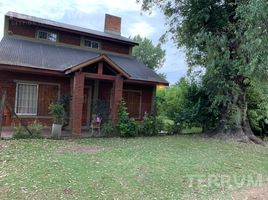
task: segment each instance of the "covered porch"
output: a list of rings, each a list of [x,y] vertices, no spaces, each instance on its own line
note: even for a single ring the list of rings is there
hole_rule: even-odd
[[[64,73],[71,76],[71,91],[70,114],[70,122],[69,122],[72,135],[81,135],[82,128],[89,127],[92,121],[96,116],[100,117],[103,121],[107,121],[116,122],[119,104],[122,99],[123,95],[123,83],[124,79],[130,77],[127,73],[123,71],[117,66],[108,58],[105,56],[101,56],[95,59],[90,60],[73,67]]]

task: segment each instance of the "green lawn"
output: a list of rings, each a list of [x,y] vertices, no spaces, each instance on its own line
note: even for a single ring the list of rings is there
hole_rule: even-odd
[[[161,137],[126,139],[115,138],[109,139],[87,139],[71,141],[67,140],[20,140],[0,141],[0,199],[129,199],[205,199],[209,197],[213,199],[228,198],[232,192],[241,188],[234,177],[241,181],[246,177],[261,177],[265,179],[268,177],[268,148],[260,146],[221,142],[213,140],[207,140],[194,136],[167,136]],[[211,184],[207,177],[230,177],[232,187],[228,184],[217,184],[221,181]],[[189,177],[193,175],[203,177],[201,184]]]

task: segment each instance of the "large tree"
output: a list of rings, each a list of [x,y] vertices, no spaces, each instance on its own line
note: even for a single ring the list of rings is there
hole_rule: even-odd
[[[140,61],[146,65],[148,67],[156,71],[158,69],[162,67],[165,61],[165,49],[164,51],[161,47],[161,44],[154,45],[151,40],[145,37],[144,38],[139,35],[137,35],[132,38],[135,42],[139,43],[139,45],[134,47],[133,50],[132,54]]]
[[[246,142],[251,142],[260,143],[259,139],[255,137],[251,129],[248,118],[248,102],[247,98],[248,90],[254,85],[256,88],[256,83],[267,76],[268,30],[268,8],[267,1],[263,0],[142,0],[142,6],[143,10],[149,10],[153,7],[156,6],[162,10],[166,17],[166,21],[169,26],[168,32],[174,41],[178,46],[186,49],[187,60],[190,67],[201,66],[205,69],[205,73],[202,78],[202,84],[206,91],[211,109],[218,109],[221,114],[216,128],[211,133],[213,136],[221,138],[234,138]]]

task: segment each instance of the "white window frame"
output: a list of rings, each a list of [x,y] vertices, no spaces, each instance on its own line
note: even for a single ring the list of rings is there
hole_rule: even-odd
[[[100,42],[94,40],[88,39],[84,39],[84,44],[83,45],[88,48],[96,49],[100,49]],[[90,41],[91,43],[91,45],[89,46],[85,45],[86,41]],[[98,44],[98,48],[93,47],[93,43],[94,43]]]
[[[37,37],[38,39],[52,42],[57,42],[58,40],[58,34],[57,33],[44,30],[38,30],[37,33]],[[56,40],[54,41],[55,40],[50,40],[48,36],[50,34],[55,34],[56,36]],[[47,37],[45,38],[40,38],[39,35],[40,32],[43,32],[47,34]]]
[[[17,115],[30,116],[37,116],[38,110],[38,96],[39,86],[40,85],[26,82],[17,82],[16,85],[16,90],[15,105],[15,112]],[[36,86],[37,90],[36,105],[36,109],[35,107],[36,112],[34,113],[21,113],[17,112],[18,96],[18,90],[19,92],[18,88],[19,88],[18,86],[21,85],[29,85]]]

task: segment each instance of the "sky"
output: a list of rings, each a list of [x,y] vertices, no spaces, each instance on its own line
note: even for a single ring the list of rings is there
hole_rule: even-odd
[[[121,34],[127,37],[139,34],[152,40],[155,45],[158,44],[160,38],[167,28],[165,25],[165,19],[162,13],[154,9],[150,14],[141,11],[140,5],[136,3],[136,0],[56,0],[11,0],[0,0],[0,39],[3,35],[4,25],[4,16],[7,11],[12,11],[65,23],[92,29],[102,31],[104,26],[104,17],[106,13],[118,16],[122,18],[122,27]],[[158,71],[165,73],[170,84],[173,84],[186,74],[187,68],[185,60],[185,55],[183,51],[176,48],[172,41],[168,41],[161,47],[166,50],[166,60],[164,66]]]

